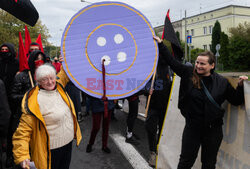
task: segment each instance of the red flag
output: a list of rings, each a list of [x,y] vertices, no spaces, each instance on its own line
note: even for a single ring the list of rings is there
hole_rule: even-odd
[[[19,32],[19,71],[22,72],[24,70],[29,69],[28,62],[26,55],[25,49],[23,44],[22,35],[21,37],[21,32]]]
[[[37,37],[36,43],[38,43],[41,51],[44,52],[44,51],[41,38],[41,34],[39,34],[38,39]]]
[[[25,48],[25,52],[28,53],[29,53],[30,43],[31,45],[31,40],[29,32],[27,27],[25,24],[25,46],[24,44]]]
[[[176,57],[180,60],[182,59],[183,55],[183,51],[182,51],[180,43],[177,37],[171,22],[170,19],[169,14],[169,10],[168,10],[165,20],[164,28],[163,32],[162,39],[166,39],[167,40],[171,43],[173,54]]]

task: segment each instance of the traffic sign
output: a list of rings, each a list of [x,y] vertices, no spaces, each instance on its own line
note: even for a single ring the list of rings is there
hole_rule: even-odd
[[[222,45],[218,44],[217,43],[216,48],[217,51],[220,50],[221,46]]]
[[[192,36],[190,35],[188,36],[187,37],[187,43],[190,43],[191,45],[192,41]]]

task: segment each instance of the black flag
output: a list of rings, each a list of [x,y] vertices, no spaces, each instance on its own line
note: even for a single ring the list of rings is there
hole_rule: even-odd
[[[179,41],[174,30],[171,22],[169,16],[169,9],[168,11],[165,19],[165,23],[162,36],[162,39],[168,40],[171,43],[172,49],[173,54],[177,59],[182,60],[183,56],[183,52],[180,45]]]
[[[1,8],[14,16],[20,20],[31,26],[34,26],[36,23],[39,17],[39,15],[37,11],[33,5],[30,1],[31,0],[0,0],[0,8]]]

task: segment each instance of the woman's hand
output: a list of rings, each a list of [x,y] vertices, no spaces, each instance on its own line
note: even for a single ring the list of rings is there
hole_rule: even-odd
[[[157,41],[157,43],[161,43],[162,42],[162,38],[161,40],[158,36],[153,36],[153,39]]]
[[[240,76],[239,79],[239,83],[238,84],[239,86],[243,86],[243,82],[244,80],[248,80],[248,77],[246,76]]]
[[[30,167],[29,168],[30,164],[30,160],[28,159],[25,160],[20,163],[20,166],[24,169],[29,169]]]

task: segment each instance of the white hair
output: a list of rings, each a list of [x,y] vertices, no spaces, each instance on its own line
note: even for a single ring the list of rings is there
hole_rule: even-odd
[[[35,73],[36,77],[36,79],[38,82],[43,78],[47,76],[51,75],[56,77],[56,71],[54,67],[50,64],[46,64],[39,66],[36,71]]]

